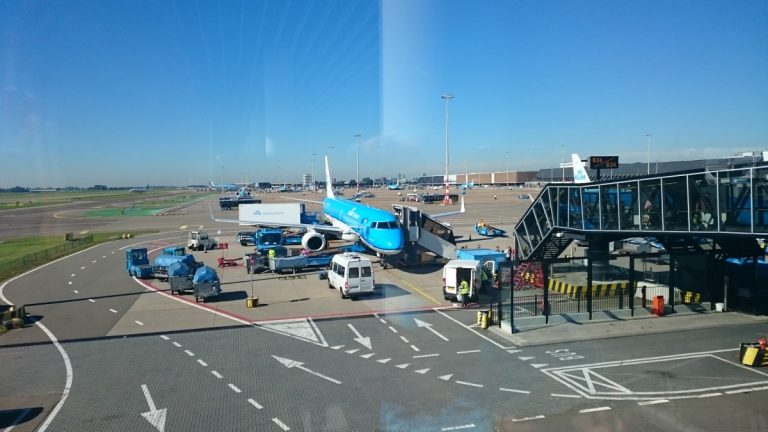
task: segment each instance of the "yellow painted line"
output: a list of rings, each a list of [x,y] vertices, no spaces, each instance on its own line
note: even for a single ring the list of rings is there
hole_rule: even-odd
[[[179,230],[185,230],[187,229],[187,225],[183,225],[179,227]]]
[[[400,279],[400,281],[409,287],[414,290],[419,294],[424,297],[439,305],[442,305],[442,303],[436,300],[428,294],[422,290],[408,282],[402,279]]]

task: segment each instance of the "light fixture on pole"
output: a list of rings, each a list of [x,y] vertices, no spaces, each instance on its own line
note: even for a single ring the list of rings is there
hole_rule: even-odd
[[[356,144],[356,188],[359,193],[360,188],[359,177],[359,139],[362,135],[360,133],[356,133],[354,136]]]
[[[448,171],[449,169],[449,150],[448,127],[448,103],[450,99],[455,97],[451,94],[444,94],[440,97],[445,101],[445,180],[445,193],[443,205],[448,205],[450,204]]]
[[[647,174],[650,174],[650,152],[651,140],[652,134],[646,134],[647,140]]]

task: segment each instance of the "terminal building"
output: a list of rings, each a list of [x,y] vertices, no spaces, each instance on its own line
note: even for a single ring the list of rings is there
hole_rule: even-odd
[[[471,183],[479,186],[486,185],[493,186],[522,185],[533,181],[537,174],[537,171],[501,171],[499,172],[469,173],[455,174],[449,174],[448,179],[449,184],[456,185]],[[444,175],[434,175],[430,176],[422,176],[417,179],[417,184],[428,185],[441,185],[445,183]]]

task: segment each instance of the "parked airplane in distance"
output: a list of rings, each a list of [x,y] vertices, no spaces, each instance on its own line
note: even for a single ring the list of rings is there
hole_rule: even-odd
[[[216,184],[216,183],[212,181],[210,182],[209,183],[209,188],[214,190],[231,191],[239,191],[241,187],[241,186],[236,184],[230,183]]]
[[[149,189],[149,187],[144,187],[146,188],[133,188],[129,189],[129,192],[135,193],[139,193],[140,194],[148,191]]]
[[[579,184],[592,182],[590,178],[586,171],[584,163],[579,156],[579,155],[575,153],[571,155],[572,159],[571,163],[561,163],[560,166],[562,168],[572,168],[573,172],[573,183]]]
[[[326,187],[326,196],[322,202],[303,199],[294,200],[322,204],[325,217],[330,221],[332,225],[262,223],[250,221],[214,218],[214,221],[236,223],[258,226],[295,228],[303,228],[307,230],[302,239],[302,245],[306,250],[316,251],[324,249],[327,244],[325,234],[339,235],[345,241],[359,242],[379,255],[395,255],[401,252],[405,244],[404,234],[398,221],[391,213],[365,204],[337,197],[332,187],[327,155],[325,161]],[[432,217],[441,217],[465,212],[465,207],[462,199],[461,210],[436,215]]]

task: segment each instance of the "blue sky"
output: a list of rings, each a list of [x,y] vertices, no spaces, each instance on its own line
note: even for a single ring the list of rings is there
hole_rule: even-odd
[[[626,163],[646,160],[646,133],[652,133],[651,159],[660,161],[725,156],[739,151],[768,150],[768,11],[767,1],[468,1],[464,0],[212,1],[37,1],[7,0],[0,4],[0,186],[128,185],[255,181],[295,182],[311,169],[312,154],[330,154],[335,177],[355,178],[354,133],[361,133],[361,176],[421,175],[444,172],[444,92],[456,96],[449,103],[451,172],[504,170],[509,153],[509,169],[530,170],[558,166],[562,153],[617,154]]]

